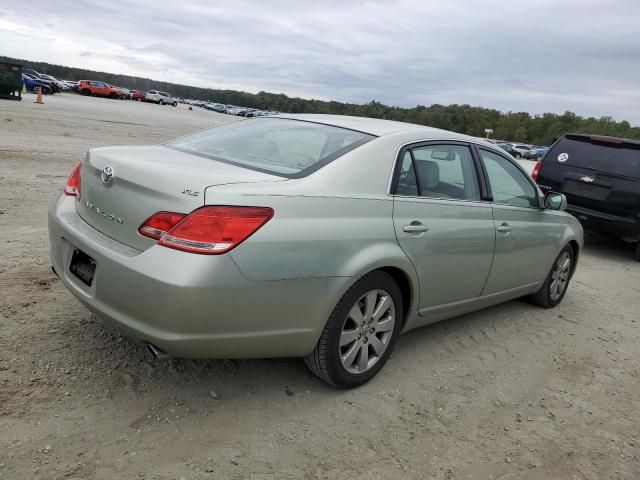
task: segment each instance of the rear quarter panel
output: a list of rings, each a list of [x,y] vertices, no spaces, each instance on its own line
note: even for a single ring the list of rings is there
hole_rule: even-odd
[[[263,281],[302,278],[341,277],[345,279],[343,291],[364,274],[381,267],[394,267],[403,271],[412,285],[412,298],[417,299],[418,281],[414,267],[397,242],[393,224],[393,199],[387,193],[398,145],[397,140],[381,137],[349,153],[307,177],[270,185],[266,183],[235,185],[222,185],[206,188],[205,204],[268,206],[274,209],[274,217],[252,236],[230,253],[241,272],[250,280]]]

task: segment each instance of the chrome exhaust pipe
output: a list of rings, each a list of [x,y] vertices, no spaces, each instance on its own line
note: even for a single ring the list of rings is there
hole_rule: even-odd
[[[171,358],[171,355],[168,354],[156,346],[150,343],[147,343],[147,347],[154,359],[159,360],[166,360]]]

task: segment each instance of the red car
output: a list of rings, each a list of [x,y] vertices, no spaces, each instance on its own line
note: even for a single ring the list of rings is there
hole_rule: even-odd
[[[131,91],[132,96],[132,100],[140,101],[144,101],[145,100],[146,92],[142,91],[134,90]]]
[[[90,96],[100,96],[114,98],[121,98],[123,94],[121,90],[104,82],[88,80],[80,80],[78,83],[78,92],[83,95]]]

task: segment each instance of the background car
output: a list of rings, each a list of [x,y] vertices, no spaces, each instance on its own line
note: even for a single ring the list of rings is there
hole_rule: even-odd
[[[132,100],[140,101],[144,101],[146,97],[146,92],[138,90],[133,90],[131,91],[132,95]]]
[[[582,229],[575,218],[561,211],[567,205],[563,194],[542,194],[525,171],[512,158],[490,144],[462,135],[421,126],[375,119],[326,115],[288,115],[230,122],[159,146],[93,148],[77,166],[49,215],[50,258],[64,285],[98,316],[148,343],[153,354],[197,358],[223,358],[301,356],[316,376],[340,388],[356,387],[371,379],[386,363],[400,332],[526,295],[543,307],[554,307],[562,301],[582,246]]]
[[[62,84],[63,82],[67,87],[68,89],[76,91],[78,87],[78,82],[76,81],[66,80],[62,80]]]
[[[538,158],[542,158],[545,156],[549,149],[549,147],[544,146],[542,147],[535,147],[536,152],[537,150]]]
[[[531,151],[532,146],[528,145],[520,144],[511,144],[511,146],[513,153],[509,152],[516,158],[524,158],[526,153]]]
[[[523,158],[531,160],[537,160],[540,156],[537,148],[529,148],[531,149],[525,151],[521,153],[522,157]]]
[[[124,100],[128,100],[132,98],[132,94],[130,90],[122,87],[115,87],[118,88],[121,92],[121,98]]]
[[[532,175],[543,191],[558,191],[566,195],[568,203],[567,211],[576,216],[586,229],[610,234],[635,244],[635,256],[640,261],[640,142],[632,140],[613,137],[577,134],[568,134],[563,136],[554,143],[542,160],[538,161]]]
[[[155,103],[162,105],[164,104],[171,105],[175,107],[177,106],[177,100],[172,96],[169,93],[155,90],[150,90],[146,92],[145,101]]]
[[[122,96],[122,92],[117,88],[110,85],[104,82],[91,80],[80,80],[78,83],[78,93],[88,96],[97,96],[113,98],[119,98]]]
[[[45,74],[40,73],[40,78],[43,78],[55,84],[58,89],[59,93],[60,92],[64,90],[68,90],[68,87],[61,81],[52,76]]]
[[[521,153],[513,148],[512,144],[508,143],[498,143],[497,146],[508,153],[515,157],[517,153],[517,155],[521,155]]]
[[[37,79],[43,86],[47,86],[52,93],[58,93],[62,91],[62,89],[58,83],[45,78],[39,73],[33,70],[29,69],[23,69],[23,75],[28,75],[32,79]]]
[[[50,86],[46,84],[40,79],[28,74],[24,73],[22,75],[22,81],[28,91],[35,93],[37,88],[42,88],[42,94],[52,94],[53,92]]]
[[[218,103],[204,103],[203,108],[221,113],[225,113],[227,109],[225,105]]]

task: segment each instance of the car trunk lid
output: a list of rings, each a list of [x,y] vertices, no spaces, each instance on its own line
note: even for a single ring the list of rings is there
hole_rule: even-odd
[[[142,251],[155,243],[152,240],[139,234],[138,229],[147,218],[160,211],[167,211],[187,214],[204,204],[204,191],[209,186],[286,180],[283,178],[188,154],[160,146],[147,147],[108,147],[89,150],[83,162],[81,173],[81,197],[76,207],[77,214],[92,227],[113,239]]]

